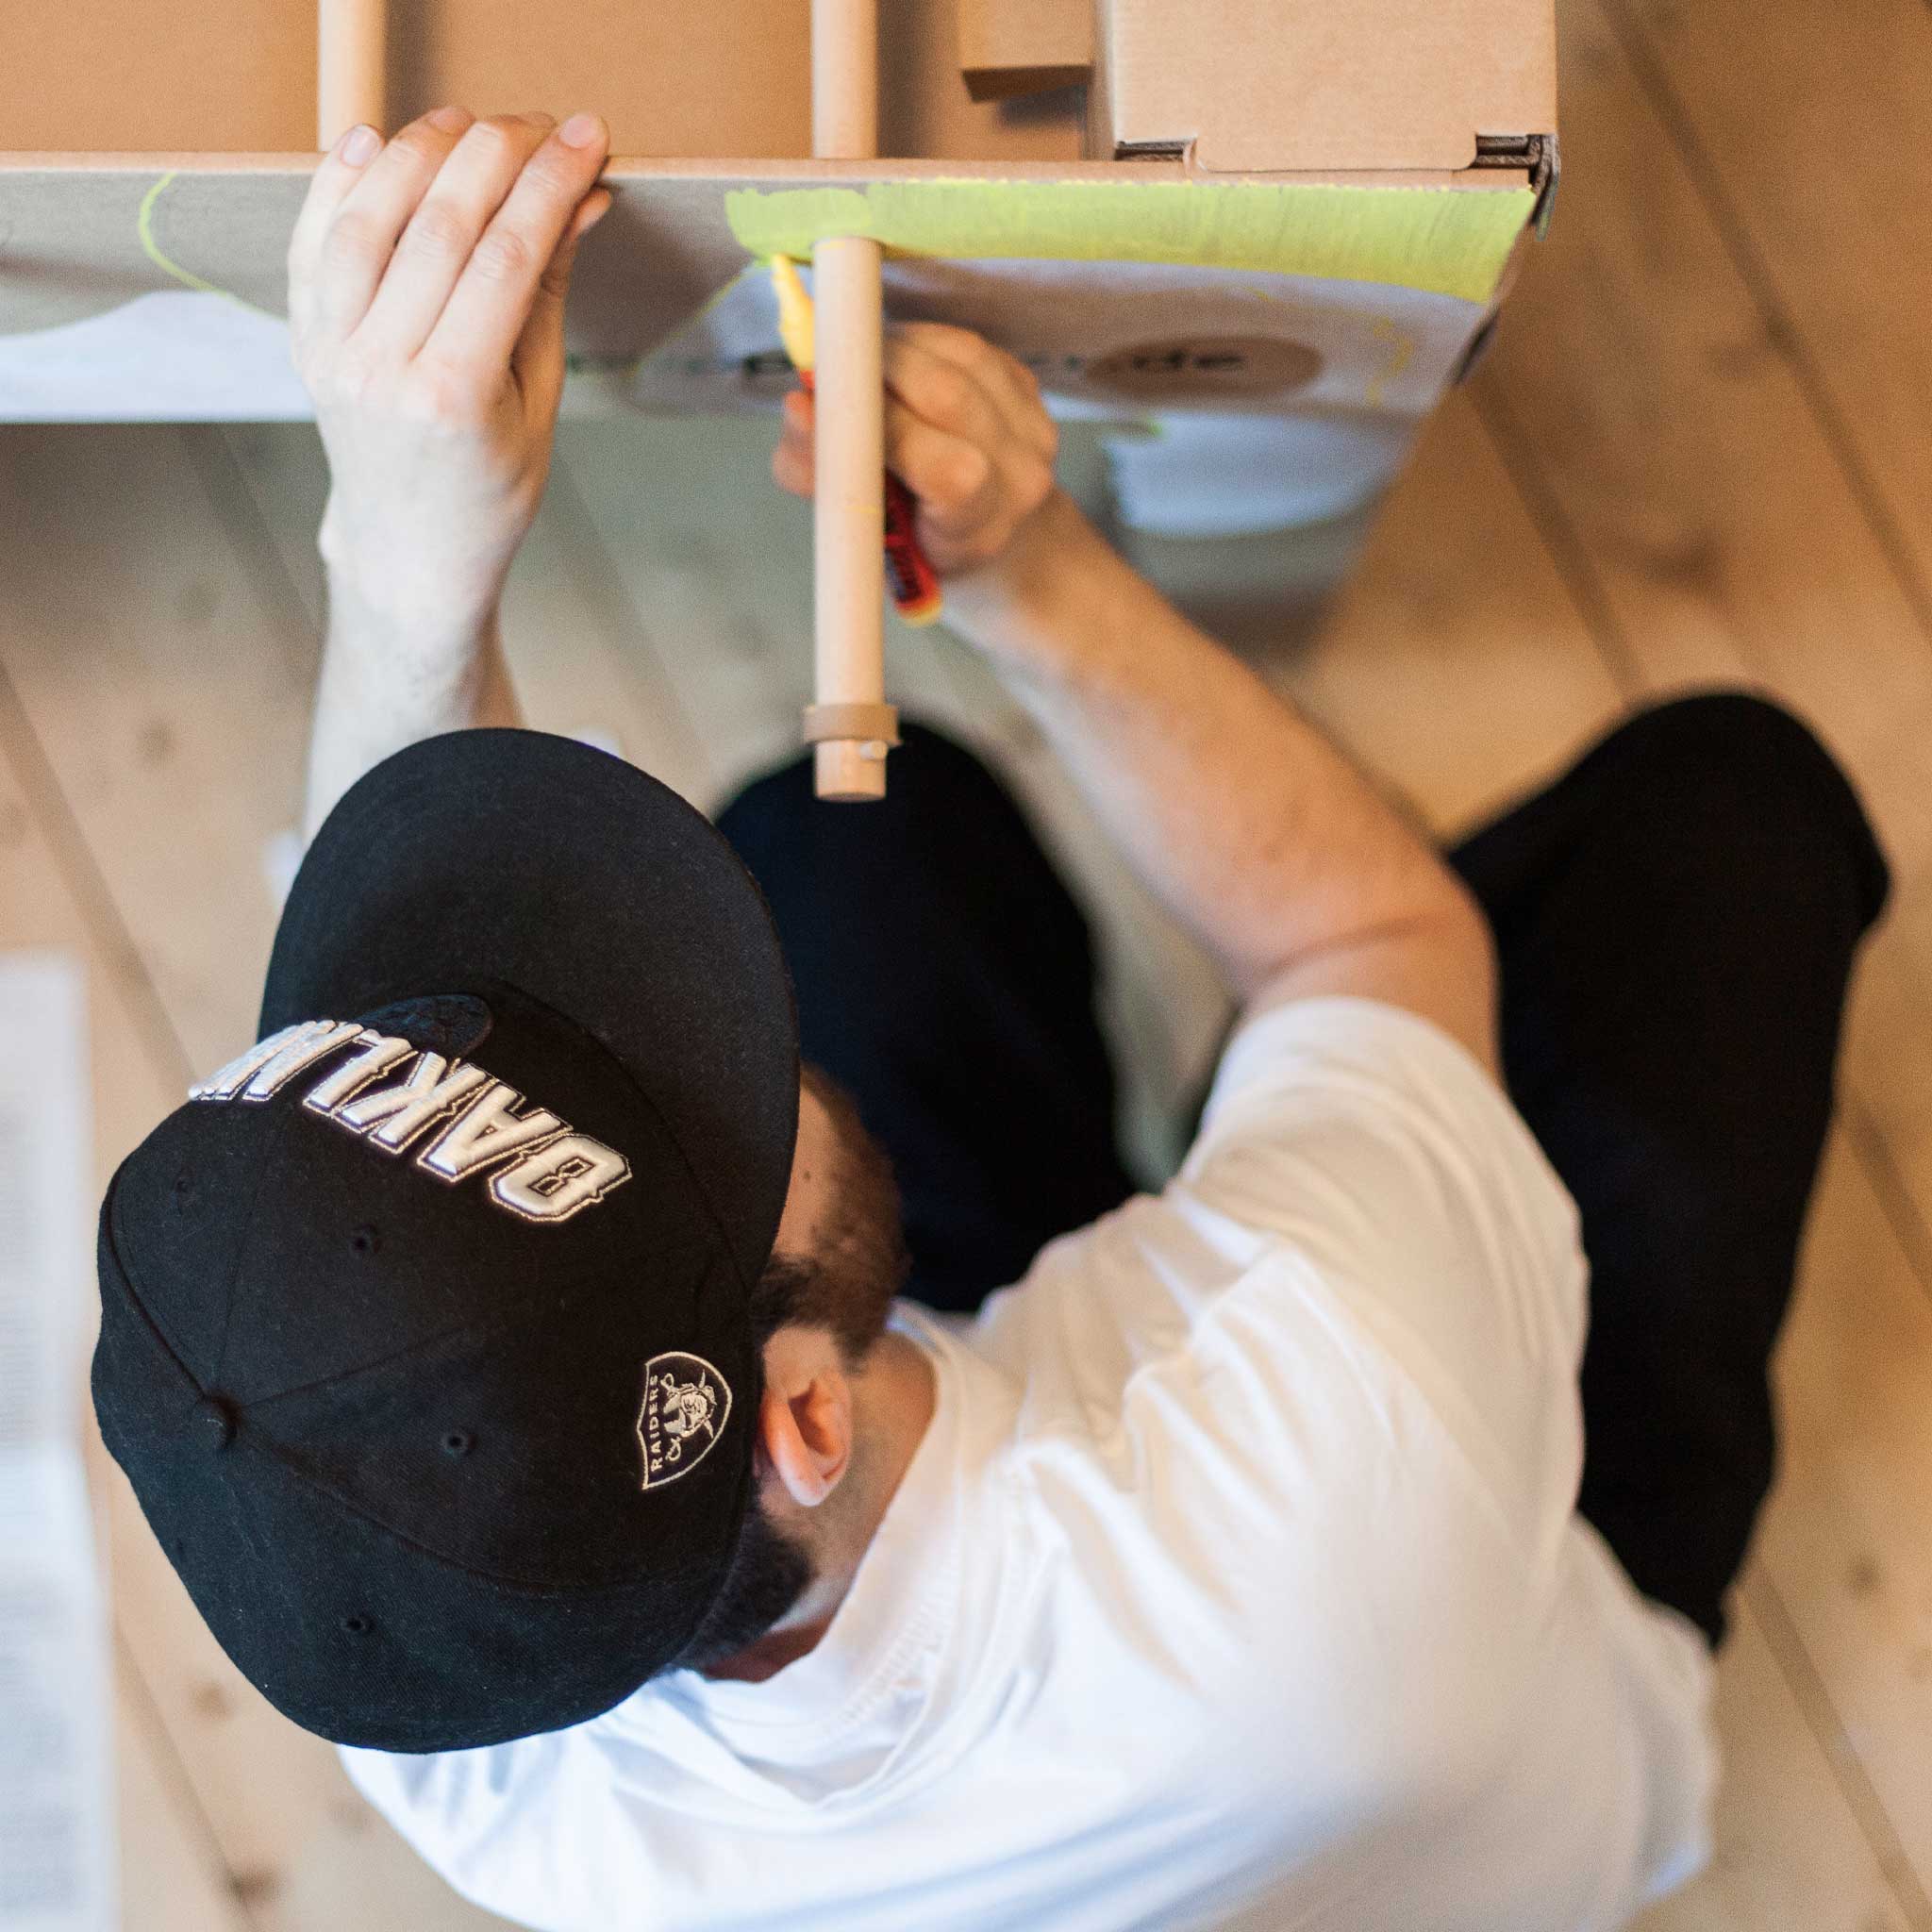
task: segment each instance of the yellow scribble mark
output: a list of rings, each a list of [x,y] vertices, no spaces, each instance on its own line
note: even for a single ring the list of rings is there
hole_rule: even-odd
[[[176,176],[173,171],[158,178],[143,197],[138,215],[138,235],[146,257],[166,273],[188,287],[226,296],[230,301],[240,299],[188,271],[174,261],[162,251],[154,238],[152,221],[154,208],[160,195]]]
[[[182,285],[199,291],[209,292],[278,322],[283,318],[200,277],[173,260],[160,247],[154,235],[153,223],[154,210],[161,195],[176,176],[176,171],[171,171],[158,178],[143,196],[137,218],[137,233],[144,254],[155,265]]]

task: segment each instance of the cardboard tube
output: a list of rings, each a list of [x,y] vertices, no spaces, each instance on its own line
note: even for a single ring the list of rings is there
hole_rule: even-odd
[[[865,237],[822,241],[815,253],[816,364],[815,377],[814,569],[815,686],[818,704],[878,704],[884,692],[883,393],[880,373],[881,327],[880,248]],[[856,800],[884,795],[886,741],[840,739],[820,741],[815,748],[816,792],[819,797]]]
[[[812,0],[811,35],[813,153],[818,159],[875,158],[877,152],[877,0]]]
[[[819,705],[881,705],[884,698],[883,413],[880,247],[868,238],[837,238],[821,242],[814,250],[815,366],[814,580],[815,693]],[[814,157],[840,159],[874,158],[877,147],[877,0],[812,0],[812,107]],[[815,793],[825,800],[859,801],[885,795],[887,741],[834,739],[814,745]]]
[[[380,132],[386,129],[386,0],[321,0],[318,21],[318,149],[326,152],[348,128],[366,122]]]

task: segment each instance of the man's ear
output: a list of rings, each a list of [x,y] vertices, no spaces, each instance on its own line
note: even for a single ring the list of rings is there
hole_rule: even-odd
[[[765,1387],[759,1417],[759,1444],[770,1466],[797,1505],[812,1508],[824,1501],[844,1475],[853,1453],[857,1413],[852,1384],[844,1369],[836,1338],[826,1329],[793,1324],[779,1330],[765,1346]]]

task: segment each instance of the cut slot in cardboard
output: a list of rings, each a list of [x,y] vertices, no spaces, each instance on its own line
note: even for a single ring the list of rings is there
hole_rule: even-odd
[[[1202,173],[1322,170],[1464,169],[1475,164],[1478,137],[1544,134],[1556,130],[1555,15],[1547,0],[1114,0],[1097,10],[1096,78],[1090,92],[1090,149],[1097,154],[1190,153]]]

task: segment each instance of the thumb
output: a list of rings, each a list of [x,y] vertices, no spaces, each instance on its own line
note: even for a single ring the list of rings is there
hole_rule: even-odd
[[[511,357],[512,365],[523,387],[554,408],[563,381],[565,356],[565,302],[572,268],[580,241],[609,208],[612,197],[608,190],[598,186],[579,204],[541,275],[526,321]]]

